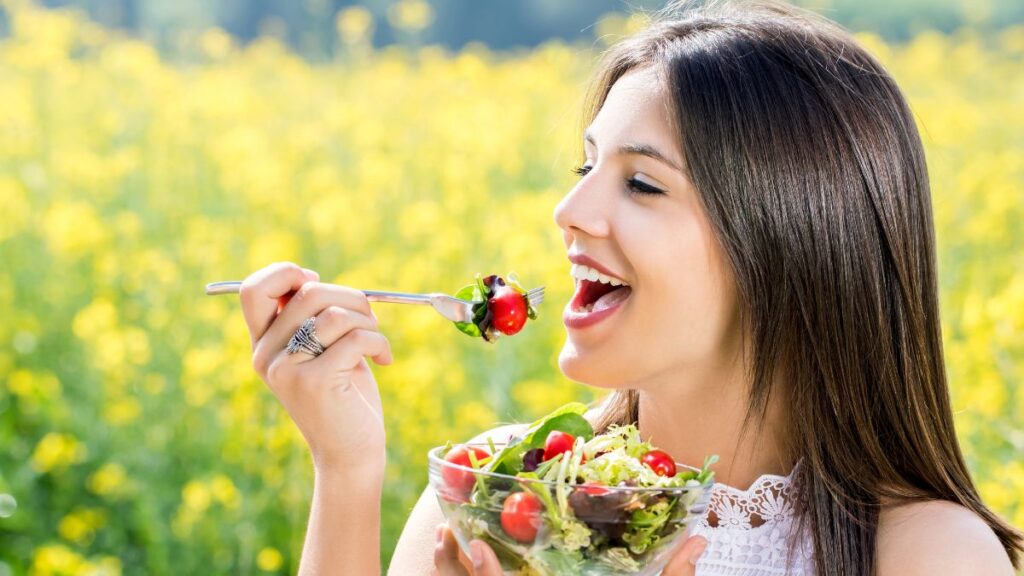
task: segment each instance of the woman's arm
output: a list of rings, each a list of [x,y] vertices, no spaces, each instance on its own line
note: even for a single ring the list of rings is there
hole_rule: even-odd
[[[376,381],[365,359],[369,357],[382,366],[392,362],[390,346],[381,332],[364,293],[348,287],[319,283],[317,274],[291,263],[275,263],[250,275],[242,284],[239,294],[253,349],[253,367],[288,412],[308,444],[315,468],[314,496],[299,573],[306,575],[346,574],[376,576],[380,574],[379,546],[380,504],[386,454],[382,408]],[[308,330],[308,318],[315,321],[312,338],[322,344],[322,350],[289,352],[289,342],[299,329]]]
[[[380,521],[381,479],[371,475],[358,474],[351,469],[332,471],[316,471],[313,499],[299,571],[299,576],[352,575],[376,576],[380,574]]]

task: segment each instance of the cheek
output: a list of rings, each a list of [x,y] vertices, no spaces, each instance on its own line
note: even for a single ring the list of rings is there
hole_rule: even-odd
[[[679,359],[696,360],[714,353],[728,336],[732,324],[735,301],[731,278],[716,245],[706,232],[694,225],[682,230],[677,229],[673,243],[664,243],[660,249],[648,253],[651,258],[643,263],[648,277],[644,287],[649,288],[637,302],[640,306],[638,323],[643,329],[636,335],[650,348]]]

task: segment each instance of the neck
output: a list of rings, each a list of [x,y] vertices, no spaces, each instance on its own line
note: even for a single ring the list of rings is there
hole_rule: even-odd
[[[681,381],[676,378],[662,385],[646,385],[639,387],[639,428],[643,438],[669,453],[678,461],[699,468],[707,455],[717,454],[720,459],[713,467],[717,481],[744,490],[763,474],[787,475],[794,463],[786,459],[782,443],[782,420],[777,400],[780,394],[772,394],[765,419],[759,429],[755,421],[744,432],[743,424],[746,413],[749,392],[739,375],[719,374]]]

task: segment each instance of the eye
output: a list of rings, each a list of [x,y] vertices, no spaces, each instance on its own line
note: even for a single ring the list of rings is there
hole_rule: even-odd
[[[573,173],[580,177],[586,176],[591,170],[592,166],[583,165],[583,166],[574,167],[572,170]]]
[[[627,188],[631,194],[654,195],[665,194],[665,191],[650,184],[644,182],[638,179],[634,176],[627,180]]]

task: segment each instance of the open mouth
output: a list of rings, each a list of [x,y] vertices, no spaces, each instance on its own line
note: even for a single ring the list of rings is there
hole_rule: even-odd
[[[577,291],[572,302],[572,311],[578,313],[587,313],[598,312],[612,307],[629,297],[632,291],[631,287],[625,285],[615,286],[602,282],[583,279],[578,281]]]

